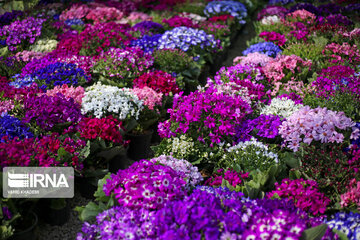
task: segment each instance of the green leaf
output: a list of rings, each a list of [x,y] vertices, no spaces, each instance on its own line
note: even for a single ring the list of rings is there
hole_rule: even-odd
[[[95,198],[99,201],[107,201],[109,198],[109,196],[106,196],[103,190],[104,183],[105,185],[107,181],[107,179],[109,179],[111,175],[109,172],[105,177],[99,180],[98,181],[98,186],[97,190],[94,194]]]
[[[347,236],[347,235],[340,231],[335,229],[332,229],[333,232],[338,235],[339,239],[342,240],[349,240]]]
[[[285,153],[284,154],[284,160],[286,164],[287,165],[291,168],[297,168],[301,166],[301,164],[300,160],[295,157],[293,153],[287,152]]]
[[[117,156],[125,153],[125,150],[123,146],[116,146],[112,148],[111,148],[108,150],[99,152],[97,155],[97,157],[101,157],[105,159],[106,161],[110,161],[112,159]]]
[[[321,225],[311,228],[308,229],[303,232],[301,236],[300,240],[321,240],[324,235],[325,234],[328,227],[328,225],[326,224],[321,224]]]
[[[79,213],[79,219],[82,221],[89,221],[95,218],[98,214],[106,209],[103,203],[102,203],[98,205],[97,204],[93,202],[89,202],[85,207],[81,206],[82,207],[75,207],[77,208],[73,209]]]
[[[2,47],[4,48],[0,48],[0,56],[3,56],[7,55],[8,51],[8,47]]]

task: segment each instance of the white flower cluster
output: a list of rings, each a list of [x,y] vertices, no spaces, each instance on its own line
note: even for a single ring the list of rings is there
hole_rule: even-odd
[[[260,112],[261,114],[270,115],[278,115],[278,116],[286,118],[290,116],[304,106],[301,104],[295,104],[294,100],[289,99],[285,99],[275,98],[271,100],[271,104],[266,106],[262,108]]]
[[[159,163],[170,167],[180,174],[185,176],[185,180],[187,184],[187,187],[193,186],[194,187],[200,183],[203,179],[203,178],[197,167],[193,166],[191,163],[186,160],[182,159],[177,159],[171,156],[162,155],[158,157],[150,160],[153,162],[157,162]]]
[[[179,137],[172,138],[171,145],[169,145],[170,151],[170,152],[178,157],[184,158],[185,156],[189,155],[190,152],[194,150],[194,143],[190,138],[186,138],[186,136],[184,135],[182,135]]]
[[[36,52],[50,52],[57,48],[58,41],[54,40],[43,40],[39,39],[41,40],[36,41],[36,43],[30,47],[30,50]]]
[[[274,15],[272,16],[268,16],[264,17],[261,21],[261,24],[266,25],[268,25],[280,22],[280,18],[278,16]]]
[[[91,86],[86,89],[84,98],[82,100],[82,114],[92,113],[95,117],[99,118],[112,114],[120,120],[124,120],[133,117],[137,120],[141,110],[143,109],[143,103],[130,89],[126,88],[120,88],[113,86],[103,85],[99,83]]]
[[[182,17],[183,17],[191,19],[194,22],[192,23],[197,23],[197,24],[206,20],[206,18],[201,16],[197,14],[185,12],[184,12],[179,15]]]
[[[257,149],[255,152],[256,155],[272,159],[274,160],[274,162],[278,163],[278,156],[277,154],[270,151],[268,147],[261,142],[257,141],[254,137],[249,141],[243,142],[239,142],[238,144],[227,149],[228,153],[234,153],[239,154],[240,152],[243,154],[250,154],[252,153],[246,151],[251,148],[253,149]],[[234,159],[235,162],[239,159]]]

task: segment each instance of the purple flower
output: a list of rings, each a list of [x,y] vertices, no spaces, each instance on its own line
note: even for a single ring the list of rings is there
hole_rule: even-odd
[[[5,218],[5,219],[10,220],[12,218],[12,214],[9,208],[5,206],[3,207],[2,208],[2,213]]]

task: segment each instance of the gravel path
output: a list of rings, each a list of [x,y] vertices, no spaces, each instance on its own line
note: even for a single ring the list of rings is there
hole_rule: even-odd
[[[61,226],[52,226],[43,222],[39,222],[38,228],[39,236],[39,240],[74,240],[77,234],[80,230],[83,224],[78,218],[78,213],[73,210],[76,206],[85,205],[91,200],[81,197],[80,193],[76,192],[74,198],[69,201],[71,211],[70,218],[68,222]]]

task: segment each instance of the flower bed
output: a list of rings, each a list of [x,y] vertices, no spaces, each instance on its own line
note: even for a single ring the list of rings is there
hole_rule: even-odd
[[[360,63],[358,17],[360,5],[346,0],[315,4],[278,0],[270,0],[259,12],[255,23],[256,35],[231,67],[215,67],[225,55],[234,37],[259,5],[256,1],[216,1],[130,0],[124,1],[80,1],[76,3],[50,4],[44,1],[30,11],[12,11],[0,16],[0,52],[3,63],[0,68],[0,169],[10,166],[59,167],[73,166],[76,175],[75,182],[85,182],[94,198],[89,204],[75,208],[84,224],[75,239],[340,239],[358,240],[360,236],[360,198],[359,194],[360,178]],[[1,198],[0,218],[2,223],[0,238],[7,239],[18,229],[33,204]],[[127,150],[141,154],[143,159],[127,167],[114,164],[123,160]],[[58,199],[49,204],[52,209],[65,209],[67,204],[58,206],[53,203],[63,201]],[[209,67],[214,74],[207,76]],[[152,136],[152,151],[149,155]]]

